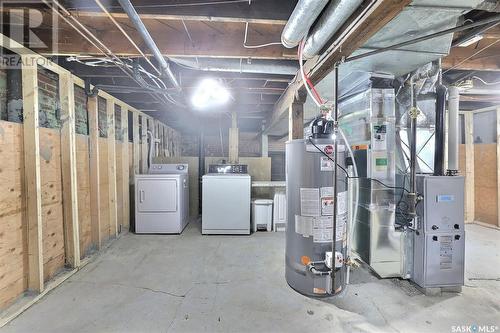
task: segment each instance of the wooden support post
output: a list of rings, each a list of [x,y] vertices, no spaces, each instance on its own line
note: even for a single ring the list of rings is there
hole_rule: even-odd
[[[108,136],[107,138],[108,146],[108,173],[109,195],[108,194],[109,211],[110,236],[117,236],[119,231],[117,217],[117,200],[116,163],[116,149],[115,126],[115,104],[113,99],[107,99],[106,104]]]
[[[239,147],[238,148],[239,140],[239,132],[237,124],[237,116],[236,112],[232,112],[232,125],[230,129],[229,130],[229,150],[228,155],[230,164],[231,163],[238,163]]]
[[[304,131],[303,108],[303,104],[293,102],[289,107],[289,140],[298,139],[302,139]]]
[[[140,142],[139,129],[139,116],[137,112],[133,112],[133,122],[131,126],[132,126],[133,132],[133,171],[134,175],[133,182],[131,183],[135,182],[135,174],[139,174],[140,172],[140,145],[139,140]]]
[[[128,125],[128,110],[125,106],[121,106],[121,130],[123,134],[122,139],[123,139],[122,146],[122,166],[121,164],[122,172],[122,191],[123,213],[124,224],[128,227],[130,225],[129,192],[129,148]]]
[[[142,160],[141,169],[141,173],[147,173],[148,169],[148,153],[147,134],[148,128],[147,124],[147,120],[145,116],[141,114],[141,126],[142,130],[141,137],[142,142],[141,145],[141,156]]]
[[[496,148],[497,152],[497,224],[499,228],[500,226],[500,107],[497,108],[496,120],[497,120],[496,124],[497,140],[496,144],[497,144]]]
[[[465,166],[465,194],[466,202],[465,213],[466,217],[465,220],[468,224],[474,222],[475,214],[475,201],[474,169],[474,147],[473,124],[473,112],[469,112],[464,115],[465,119],[465,159],[466,157]]]
[[[36,62],[35,65],[22,65],[22,72],[23,115],[24,122],[23,129],[24,165],[24,172],[26,191],[26,204],[28,231],[28,289],[41,293],[44,289],[42,226],[41,189],[40,162],[39,123],[38,78]],[[22,64],[31,64],[29,56],[22,56]]]
[[[78,215],[77,180],[76,155],[75,109],[74,88],[73,82],[69,73],[59,75],[59,95],[60,97],[62,126],[61,131],[61,153],[62,169],[63,191],[64,223],[65,255],[67,265],[73,268],[80,267],[80,253]]]
[[[269,135],[263,134],[261,136],[261,156],[264,157],[268,157],[268,136]]]
[[[87,107],[89,127],[89,149],[90,155],[89,159],[90,181],[90,193],[91,201],[90,199],[91,213],[91,237],[93,245],[98,249],[100,249],[102,245],[102,239],[100,231],[101,221],[101,208],[100,181],[99,183],[100,175],[99,134],[98,113],[98,96],[87,98]]]
[[[150,138],[151,141],[150,144],[152,148],[151,155],[151,161],[155,156],[156,152],[155,145],[156,147],[155,138],[155,130],[153,120],[152,118],[148,118],[147,121],[147,127],[148,129],[151,133],[152,134]],[[148,156],[148,155],[149,154],[145,155]]]

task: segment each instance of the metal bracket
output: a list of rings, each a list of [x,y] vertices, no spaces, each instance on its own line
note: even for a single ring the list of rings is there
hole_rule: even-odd
[[[99,91],[98,87],[94,86],[91,90],[91,83],[89,79],[85,79],[84,81],[85,85],[84,89],[87,97],[96,97]]]

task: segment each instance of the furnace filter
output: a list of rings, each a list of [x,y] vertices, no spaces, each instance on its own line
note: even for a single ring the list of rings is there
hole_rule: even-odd
[[[307,267],[308,262],[324,262],[326,252],[332,251],[333,225],[333,205],[334,201],[333,186],[334,148],[334,142],[330,139],[312,139],[315,146],[307,139],[300,139],[286,142],[286,181],[288,212],[288,218],[286,232],[286,280],[291,287],[302,294],[310,296],[329,296],[339,293],[345,288],[346,268],[345,264],[341,263],[341,267],[335,268],[334,284],[332,287],[332,278],[325,264],[314,265],[326,273],[322,275],[315,275]],[[342,169],[338,168],[337,179],[338,192],[337,196],[338,204],[335,252],[341,253],[344,261],[347,257],[346,249],[347,235],[347,178]],[[338,140],[338,165],[345,169],[345,150],[344,141]]]

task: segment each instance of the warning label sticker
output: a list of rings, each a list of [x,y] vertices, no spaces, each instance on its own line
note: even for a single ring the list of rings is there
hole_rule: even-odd
[[[301,188],[301,209],[302,215],[295,215],[295,232],[305,237],[313,237],[313,243],[327,243],[332,241],[333,237],[333,207],[334,203],[332,187],[322,187],[321,189],[315,188]],[[347,191],[337,193],[338,211],[336,225],[336,241],[341,241],[346,239],[347,207]],[[303,213],[313,214],[316,210],[321,213],[321,216],[308,216]]]
[[[300,195],[301,215],[306,216],[320,216],[320,197],[319,188],[300,188]]]
[[[440,247],[440,269],[451,269],[452,267],[453,244],[452,236],[441,236],[439,237]]]
[[[312,234],[313,217],[309,217],[305,216],[295,215],[295,232],[305,237],[310,237]]]

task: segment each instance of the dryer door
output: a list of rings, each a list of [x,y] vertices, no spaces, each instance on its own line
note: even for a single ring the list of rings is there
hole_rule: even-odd
[[[177,198],[177,179],[159,178],[161,179],[140,179],[137,183],[137,191],[138,208],[139,212],[176,212],[178,207]]]

